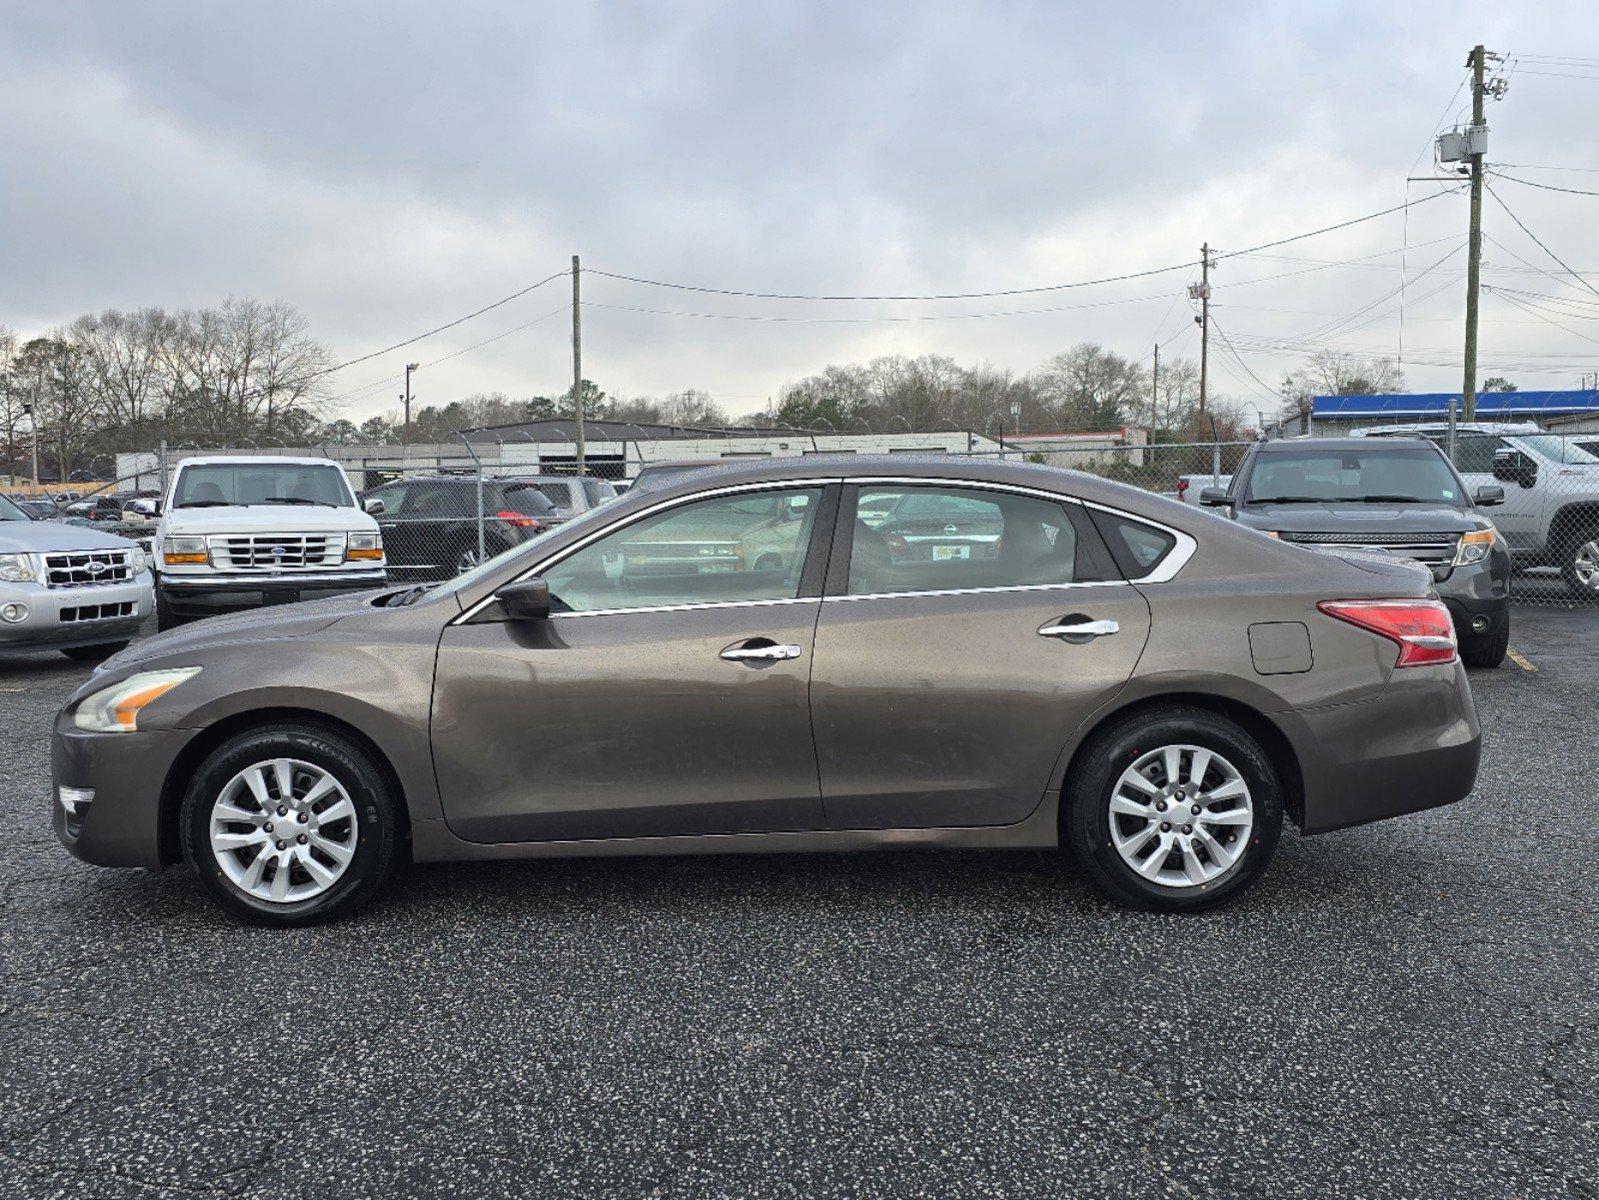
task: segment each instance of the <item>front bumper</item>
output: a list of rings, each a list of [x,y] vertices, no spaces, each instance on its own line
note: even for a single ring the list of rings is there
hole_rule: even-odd
[[[161,798],[164,783],[177,756],[195,732],[186,730],[99,734],[77,730],[64,710],[52,735],[52,783],[50,797],[53,827],[59,840],[77,858],[102,866],[140,866],[155,869],[164,865],[161,834]],[[59,799],[61,787],[94,789],[95,797],[72,830],[67,811]]]
[[[131,640],[153,609],[152,581],[148,572],[143,572],[125,583],[54,588],[35,583],[0,583],[0,606],[13,603],[26,606],[28,615],[18,622],[0,620],[0,651],[67,648]]]
[[[164,572],[158,577],[156,586],[164,603],[180,614],[205,614],[270,604],[291,603],[304,599],[370,590],[388,584],[386,566],[367,569],[272,576],[216,573],[185,575]]]
[[[1484,562],[1453,567],[1444,578],[1435,580],[1435,591],[1450,610],[1459,638],[1493,636],[1509,618],[1511,563],[1509,553],[1497,547]],[[1486,623],[1482,629],[1475,629],[1473,623],[1480,620]]]
[[[1304,786],[1303,833],[1319,833],[1449,804],[1467,797],[1475,783],[1481,751],[1481,730],[1463,665],[1457,661],[1447,666],[1397,669],[1385,690],[1372,700],[1296,712],[1282,724],[1298,755]]]

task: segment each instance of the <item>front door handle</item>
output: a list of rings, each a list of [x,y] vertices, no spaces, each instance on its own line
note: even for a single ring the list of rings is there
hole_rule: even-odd
[[[1119,632],[1119,625],[1117,621],[1108,619],[1094,620],[1078,616],[1062,618],[1059,622],[1043,624],[1037,631],[1040,636],[1087,641],[1103,636],[1113,635]]]
[[[764,639],[752,639],[748,642],[728,647],[719,653],[721,658],[730,661],[752,661],[759,662],[791,660],[800,657],[802,650],[799,645],[773,643]]]

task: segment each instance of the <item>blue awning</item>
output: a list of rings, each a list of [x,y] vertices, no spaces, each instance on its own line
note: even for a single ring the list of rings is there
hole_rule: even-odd
[[[1458,400],[1458,394],[1444,393],[1349,395],[1314,396],[1312,403],[1312,417],[1329,420],[1359,420],[1417,418],[1446,419],[1450,400]],[[1541,416],[1599,412],[1599,390],[1584,390],[1496,392],[1479,393],[1476,403],[1476,419],[1515,417],[1525,419]]]

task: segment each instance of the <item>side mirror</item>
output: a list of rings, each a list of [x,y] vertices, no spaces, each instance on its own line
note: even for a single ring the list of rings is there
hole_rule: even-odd
[[[1501,505],[1505,500],[1504,488],[1496,484],[1491,485],[1485,484],[1479,486],[1474,490],[1473,499],[1476,505],[1483,507]]]
[[[1201,489],[1199,500],[1202,506],[1215,507],[1228,507],[1232,503],[1229,489],[1220,487],[1211,486]]]
[[[1538,470],[1536,462],[1522,451],[1511,449],[1502,449],[1495,452],[1493,463],[1493,474],[1495,478],[1504,482],[1518,483],[1522,488],[1531,488],[1537,482]]]
[[[380,498],[368,498],[363,503],[363,508],[366,513],[374,516],[383,514],[386,510],[386,503]]]
[[[534,576],[507,584],[498,589],[496,597],[511,620],[542,620],[548,618],[551,610],[548,584],[542,578]]]

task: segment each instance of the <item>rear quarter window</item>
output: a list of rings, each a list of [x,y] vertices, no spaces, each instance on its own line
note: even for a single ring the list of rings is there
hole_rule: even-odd
[[[1091,515],[1119,568],[1128,579],[1136,581],[1156,571],[1176,547],[1177,538],[1165,530],[1122,514],[1090,509]]]

